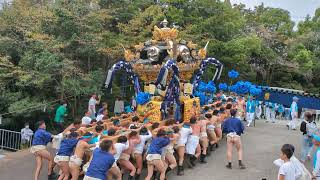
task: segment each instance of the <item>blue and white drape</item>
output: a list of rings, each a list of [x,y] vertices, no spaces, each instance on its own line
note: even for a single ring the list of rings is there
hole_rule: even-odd
[[[201,62],[199,71],[197,73],[193,82],[193,86],[195,90],[199,84],[200,80],[201,82],[201,77],[202,77],[204,72],[208,66],[208,65],[212,64],[216,66],[216,71],[212,79],[213,82],[216,82],[219,78],[220,80],[221,72],[222,74],[223,64],[221,62],[214,58],[210,58],[205,59]]]
[[[169,59],[160,70],[159,74],[155,83],[155,85],[159,88],[165,88],[166,86],[168,74],[170,69],[174,70],[173,71],[174,76],[180,77],[179,76],[179,69],[176,63],[173,59]]]
[[[134,84],[134,87],[136,94],[141,91],[138,77],[133,71],[133,69],[130,63],[124,61],[120,61],[118,62],[112,66],[112,68],[108,70],[107,77],[105,83],[105,87],[108,88],[112,88],[112,81],[114,77],[115,72],[116,72],[121,69],[123,69],[127,72],[129,80]]]
[[[175,103],[175,118],[177,121],[180,120],[181,115],[180,108],[180,99],[179,101],[180,90],[179,69],[176,63],[173,59],[169,59],[161,69],[157,78],[155,85],[159,88],[165,89],[167,83],[167,79],[169,72],[170,69],[172,69],[173,73],[172,79],[170,81],[163,101],[161,105],[161,111],[162,111],[164,115],[167,108],[168,109],[167,107],[171,106],[170,105]]]

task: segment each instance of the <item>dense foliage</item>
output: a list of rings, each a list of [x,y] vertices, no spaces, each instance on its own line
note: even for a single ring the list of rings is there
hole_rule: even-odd
[[[229,1],[223,2],[216,0],[197,0],[193,1],[177,0],[161,0],[159,5],[152,0],[93,0],[89,1],[75,0],[41,0],[14,0],[12,4],[3,8],[0,12],[0,113],[13,112],[9,117],[20,120],[34,117],[34,110],[41,110],[46,107],[47,111],[53,111],[59,99],[67,98],[70,109],[70,118],[83,114],[90,92],[104,93],[102,87],[107,69],[116,61],[122,58],[123,53],[122,44],[127,48],[134,44],[148,40],[152,35],[152,28],[166,17],[170,23],[174,23],[179,26],[180,38],[193,41],[202,46],[209,40],[208,55],[222,61],[226,65],[220,82],[229,82],[227,71],[235,68],[240,74],[240,79],[247,80],[262,85],[274,86],[297,89],[315,93],[320,93],[320,8],[316,11],[312,18],[308,16],[304,21],[298,24],[298,31],[293,30],[294,24],[291,20],[289,12],[283,9],[266,7],[261,5],[252,10],[246,9],[244,5],[230,6]],[[118,79],[113,89],[114,94],[118,95],[121,90],[121,84],[125,79]],[[114,97],[106,93],[104,98],[111,103]],[[131,91],[127,91],[124,95],[128,97]],[[212,73],[210,68],[207,73]]]

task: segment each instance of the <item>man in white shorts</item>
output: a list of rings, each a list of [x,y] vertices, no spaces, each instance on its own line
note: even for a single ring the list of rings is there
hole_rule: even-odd
[[[195,166],[195,160],[200,156],[201,152],[200,143],[199,145],[200,137],[201,127],[197,122],[197,118],[194,117],[190,119],[190,122],[192,130],[192,135],[188,137],[187,143],[186,146],[186,153],[189,157],[190,162],[191,166],[188,167]]]
[[[184,174],[183,163],[184,162],[185,148],[188,138],[192,133],[192,128],[190,127],[190,123],[184,123],[182,127],[179,132],[180,134],[180,136],[177,143],[178,162],[178,168],[177,175],[181,176],[182,175]]]
[[[244,169],[246,168],[242,162],[243,155],[242,152],[242,145],[240,136],[244,133],[244,127],[240,119],[236,118],[235,117],[237,113],[237,110],[233,109],[231,109],[230,112],[231,117],[225,120],[222,126],[223,127],[223,131],[226,135],[227,133],[227,157],[228,163],[226,166],[227,168],[232,169],[232,164],[231,166],[232,158],[232,151],[234,144],[236,147],[236,148],[238,155],[239,165],[240,169]]]

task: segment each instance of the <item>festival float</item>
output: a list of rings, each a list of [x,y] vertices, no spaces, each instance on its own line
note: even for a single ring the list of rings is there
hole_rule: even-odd
[[[124,59],[114,64],[108,71],[105,83],[105,87],[111,89],[113,77],[118,70],[125,70],[129,80],[133,83],[138,106],[137,113],[144,114],[148,113],[150,121],[160,121],[166,118],[168,110],[174,106],[174,116],[177,121],[181,119],[187,122],[192,114],[191,111],[200,110],[200,104],[199,93],[195,94],[199,88],[207,87],[209,93],[213,93],[212,89],[215,88],[213,82],[219,79],[224,65],[216,59],[211,57],[207,57],[207,48],[209,41],[204,48],[197,49],[197,45],[191,41],[184,40],[179,38],[179,33],[177,29],[168,27],[168,23],[166,19],[161,22],[162,27],[154,26],[152,38],[145,42],[132,46],[132,49],[124,49]],[[211,82],[205,85],[201,82],[201,78],[204,72],[209,65],[215,65],[216,71]],[[144,84],[143,91],[140,85],[141,80]]]

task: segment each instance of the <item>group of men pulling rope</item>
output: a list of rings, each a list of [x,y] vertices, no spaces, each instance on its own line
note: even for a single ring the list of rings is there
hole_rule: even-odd
[[[191,117],[188,122],[177,122],[172,119],[158,122],[144,121],[147,116],[141,117],[134,112],[114,117],[110,119],[104,118],[97,122],[93,121],[89,124],[84,125],[80,121],[76,121],[70,125],[60,135],[53,135],[46,131],[46,126],[44,121],[38,121],[38,129],[35,133],[32,144],[31,151],[36,156],[36,163],[35,180],[38,180],[42,165],[42,160],[45,159],[49,161],[48,172],[48,179],[56,179],[57,176],[52,169],[57,165],[59,169],[59,180],[67,180],[71,177],[72,180],[78,180],[80,176],[84,176],[84,180],[97,180],[114,179],[121,180],[123,172],[129,172],[128,179],[142,179],[141,174],[143,167],[147,166],[147,173],[146,180],[155,179],[164,180],[169,172],[177,167],[177,175],[181,176],[184,175],[184,166],[191,168],[195,167],[197,160],[201,163],[207,163],[206,158],[215,149],[225,133],[227,140],[227,168],[232,168],[231,162],[232,148],[234,145],[238,151],[239,165],[240,169],[245,169],[242,159],[242,147],[240,137],[244,130],[244,126],[237,116],[243,116],[244,114],[239,114],[244,108],[242,103],[238,103],[229,97],[226,101],[216,101],[215,103],[204,106],[201,110],[194,109],[190,111]],[[52,139],[58,150],[54,158],[45,147]]]

